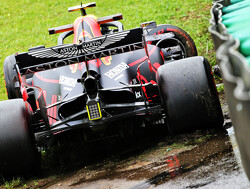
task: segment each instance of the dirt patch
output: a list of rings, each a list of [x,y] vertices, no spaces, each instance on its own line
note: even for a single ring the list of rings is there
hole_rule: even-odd
[[[208,130],[206,131],[197,131],[193,133],[189,133],[175,136],[176,137],[170,136],[161,138],[153,144],[148,144],[134,147],[134,149],[129,148],[126,153],[119,153],[91,163],[67,173],[57,174],[53,176],[47,176],[44,178],[36,178],[29,181],[21,182],[18,186],[12,188],[94,188],[132,188],[146,183],[151,185],[160,184],[183,173],[198,167],[212,157],[218,154],[231,149],[231,147],[226,134],[223,130]],[[2,188],[6,188],[3,185]]]
[[[220,132],[213,130],[209,130],[209,137],[200,139],[198,143],[193,142],[200,137],[194,136],[197,134],[188,134],[183,138],[190,137],[192,145],[187,144],[185,145],[168,144],[168,138],[164,138],[158,145],[153,148],[147,149],[141,154],[131,156],[122,160],[120,159],[115,159],[111,158],[97,165],[99,167],[96,169],[96,165],[89,165],[76,172],[71,176],[58,182],[58,183],[52,185],[48,188],[67,188],[71,187],[78,188],[84,187],[85,188],[93,188],[94,185],[97,188],[117,188],[118,185],[122,188],[129,188],[131,187],[136,188],[146,183],[152,185],[160,184],[183,173],[198,167],[213,157],[225,151],[231,150],[231,147],[227,137],[224,132]],[[175,139],[176,142],[179,139]],[[185,144],[186,141],[182,142]],[[180,137],[184,135],[179,135]]]
[[[27,181],[21,180],[16,185],[4,184],[0,188],[89,188],[135,188],[145,186],[157,185],[166,182],[170,179],[197,168],[219,154],[232,150],[227,134],[224,129],[220,130],[216,129],[204,130],[199,130],[192,133],[187,133],[175,136],[162,136],[163,130],[156,131],[152,130],[137,138],[132,138],[125,141],[117,140],[103,141],[92,145],[91,148],[94,149],[89,161],[85,162],[64,162],[63,169],[51,165],[50,169],[46,169],[40,177],[34,178]],[[223,108],[225,120],[230,124],[230,119],[224,94],[222,92],[219,96]]]

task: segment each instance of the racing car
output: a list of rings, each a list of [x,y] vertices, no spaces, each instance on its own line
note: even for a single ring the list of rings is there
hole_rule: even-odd
[[[36,170],[39,164],[41,149],[45,149],[54,143],[50,141],[67,139],[67,143],[72,142],[74,138],[81,138],[83,143],[105,136],[116,135],[126,140],[126,135],[133,134],[135,129],[139,127],[155,127],[159,125],[168,129],[165,134],[177,134],[206,128],[223,127],[223,117],[209,62],[204,57],[198,56],[195,44],[190,36],[183,30],[175,26],[166,24],[158,25],[153,21],[143,23],[137,28],[124,30],[122,22],[117,21],[122,19],[122,14],[118,14],[99,18],[85,13],[87,8],[95,7],[96,3],[89,3],[69,8],[68,12],[81,10],[81,16],[76,19],[73,24],[65,25],[49,29],[49,34],[61,33],[58,38],[58,45],[51,47],[38,46],[31,48],[26,52],[8,56],[4,62],[4,71],[8,100],[0,102],[0,174],[5,177],[30,174]],[[64,40],[73,34],[73,44],[64,44]]]

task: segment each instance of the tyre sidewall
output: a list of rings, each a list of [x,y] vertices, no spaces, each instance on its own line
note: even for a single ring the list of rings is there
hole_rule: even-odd
[[[223,122],[223,116],[218,98],[212,77],[209,63],[202,57],[194,57],[192,58],[179,60],[162,66],[158,69],[157,76],[157,81],[164,109],[165,109],[166,117],[170,133],[175,134],[183,132],[189,132],[198,129],[217,128],[222,126]]]
[[[28,104],[21,99],[12,99],[14,100],[0,101],[0,131],[1,129],[0,138],[0,170],[2,175],[6,178],[10,178],[14,176],[30,176],[35,173],[38,169],[39,165],[39,156],[37,151],[35,147],[34,136],[33,132],[30,126],[31,120],[31,114],[28,108]]]
[[[5,82],[8,98],[9,99],[21,98],[21,94],[19,89],[18,91],[15,87],[15,81],[14,83],[13,79],[18,76],[17,75],[16,71],[14,70],[14,66],[16,63],[15,57],[14,55],[10,55],[5,59],[3,67],[4,67],[4,76]]]

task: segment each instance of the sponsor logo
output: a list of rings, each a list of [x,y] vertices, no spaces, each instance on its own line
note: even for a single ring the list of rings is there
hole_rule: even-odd
[[[123,62],[119,64],[104,74],[105,75],[111,79],[123,72],[125,70],[129,68],[129,66],[125,63]]]
[[[90,48],[94,48],[99,46],[102,45],[104,40],[96,40],[98,41],[86,42],[82,43],[82,49],[84,50]]]
[[[101,40],[97,40],[88,42],[83,42],[82,44],[78,45],[69,46],[62,48],[58,48],[58,47],[50,49],[57,53],[59,54],[57,55],[52,52],[47,52],[51,55],[49,56],[60,57],[63,55],[70,57],[73,57],[80,54],[84,54],[88,52],[93,52],[95,51],[97,47],[101,46],[105,40],[106,39],[99,39]]]
[[[73,64],[75,63],[84,62],[95,59],[99,59],[103,57],[110,56],[126,52],[128,52],[136,50],[143,49],[143,47],[141,43],[139,44],[134,44],[127,46],[119,47],[115,49],[103,51],[101,52],[91,54],[83,55],[80,57],[75,57],[70,59],[60,60],[54,61],[50,63],[45,63],[41,65],[32,67],[24,68],[22,68],[20,69],[22,73],[27,74],[36,72],[40,71],[44,71],[50,69],[56,68]]]
[[[72,88],[66,87],[64,87],[63,90],[70,91],[68,92],[72,91]]]
[[[76,87],[75,86],[77,82],[77,79],[71,78],[64,76],[60,76],[59,83],[60,84],[72,87]]]
[[[137,99],[142,97],[140,90],[139,92],[138,92],[135,91],[136,100]]]
[[[137,84],[137,80],[136,79],[132,79],[131,85],[132,84]]]
[[[106,65],[110,65],[111,64],[112,56],[106,56],[108,57],[103,57],[101,58],[102,62]]]
[[[37,72],[60,67],[76,63],[89,61],[90,60],[99,59],[103,57],[110,56],[122,53],[129,52],[136,50],[143,49],[142,35],[143,31],[142,28],[138,28],[131,30],[126,30],[121,32],[103,36],[97,37],[87,41],[80,44],[66,44],[48,48],[40,49],[19,54],[16,55],[16,59],[21,73],[26,74]]]
[[[71,73],[76,73],[78,66],[78,64],[71,64],[69,67],[71,71]]]
[[[77,46],[73,46],[69,47],[60,49],[58,49],[58,52],[61,54],[66,54],[71,53],[77,51]]]
[[[69,44],[57,46],[55,47],[44,49],[42,51],[38,51],[30,52],[28,54],[37,58],[60,58],[75,57],[79,55],[90,53],[92,53],[96,51],[99,51],[104,49],[110,45],[115,44],[115,43],[120,41],[126,37],[130,32],[131,31],[124,31],[118,34],[117,34],[102,36],[92,40],[78,44],[69,45]]]

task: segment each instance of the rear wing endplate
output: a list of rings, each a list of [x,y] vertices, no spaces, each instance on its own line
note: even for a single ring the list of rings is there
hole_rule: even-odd
[[[51,69],[69,65],[81,62],[85,62],[93,59],[97,59],[102,57],[109,56],[132,51],[144,48],[143,41],[143,28],[134,28],[136,29],[127,30],[113,34],[106,35],[94,38],[80,44],[68,44],[60,45],[52,47],[39,49],[23,53],[16,54],[15,58],[21,74],[23,75],[36,72],[43,71]]]
[[[78,11],[84,9],[89,8],[96,7],[96,3],[94,2],[92,3],[82,4],[80,5],[68,8],[68,12]]]

